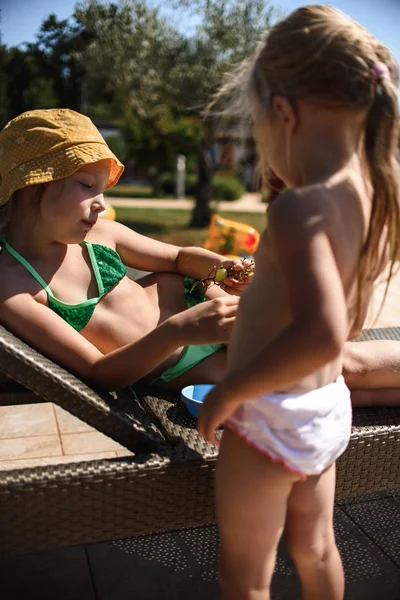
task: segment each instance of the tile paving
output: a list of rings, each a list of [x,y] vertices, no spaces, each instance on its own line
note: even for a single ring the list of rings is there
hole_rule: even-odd
[[[3,599],[10,600],[87,600],[195,600],[218,600],[217,568],[218,538],[216,526],[123,540],[0,560],[0,587]],[[342,556],[345,571],[346,587],[345,600],[400,600],[400,567],[399,562],[400,522],[398,518],[400,501],[387,495],[379,497],[375,495],[349,504],[340,503],[335,509],[335,527],[337,543]],[[272,600],[300,600],[300,587],[293,565],[282,544],[279,550],[272,586]]]

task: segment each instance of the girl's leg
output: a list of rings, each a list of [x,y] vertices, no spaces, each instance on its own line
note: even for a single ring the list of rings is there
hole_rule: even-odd
[[[351,399],[353,407],[363,407],[378,406],[391,407],[400,406],[400,386],[397,388],[389,388],[367,389],[351,389]]]
[[[289,497],[285,536],[288,550],[296,565],[301,580],[303,593],[302,600],[343,600],[344,592],[344,575],[340,556],[335,542],[333,526],[333,518],[335,483],[335,463],[319,476],[310,476],[303,482],[295,483]]]
[[[220,582],[223,600],[270,600],[269,589],[275,563],[277,546],[283,531],[285,521],[287,501],[294,482],[298,479],[280,465],[274,463],[226,427],[222,440],[216,472],[216,497],[217,517],[220,534]]]
[[[400,388],[400,341],[388,340],[372,340],[363,342],[346,342],[343,354],[343,374],[347,384],[352,389],[391,388]]]
[[[400,341],[388,340],[373,340],[362,342],[346,342],[343,357],[343,374],[346,382],[351,391],[351,398],[353,406],[400,406]]]
[[[180,376],[166,384],[163,384],[162,388],[174,390],[180,390],[185,386],[190,385],[194,382],[197,384],[216,384],[224,377],[226,370],[226,364],[227,348],[222,348],[206,358]]]

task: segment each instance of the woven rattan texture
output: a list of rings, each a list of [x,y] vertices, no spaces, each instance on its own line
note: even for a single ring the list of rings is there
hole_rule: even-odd
[[[35,393],[42,399],[54,402],[128,447],[134,448],[136,454],[132,457],[0,472],[0,554],[28,553],[40,550],[200,526],[214,522],[213,499],[213,478],[217,449],[204,441],[197,433],[194,421],[176,395],[138,387],[140,401],[135,401],[127,390],[115,395],[99,395],[73,376],[30,348],[4,329],[0,327],[0,372]],[[361,493],[400,487],[400,408],[386,409],[355,410],[353,431],[349,448],[338,462],[337,494],[342,498]],[[364,339],[400,339],[400,327],[363,332]]]

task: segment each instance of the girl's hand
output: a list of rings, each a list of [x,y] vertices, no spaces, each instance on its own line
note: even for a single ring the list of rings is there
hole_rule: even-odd
[[[233,413],[237,407],[235,403],[229,401],[226,395],[223,393],[221,385],[217,385],[209,392],[200,408],[197,425],[197,428],[200,434],[209,442],[214,445],[219,446],[220,443],[215,434],[215,432]]]
[[[235,276],[227,276],[220,285],[227,293],[234,294],[242,293],[250,283],[254,273],[246,274],[244,273],[246,269],[250,267],[254,268],[254,261],[250,259],[245,259],[243,260],[226,260],[221,263],[220,269],[234,269],[237,275]]]
[[[178,335],[182,345],[196,344],[198,345],[216,343],[228,343],[230,339],[233,325],[235,321],[239,303],[239,298],[232,296],[226,296],[213,299],[207,302],[204,302],[181,312],[168,319],[178,325]]]

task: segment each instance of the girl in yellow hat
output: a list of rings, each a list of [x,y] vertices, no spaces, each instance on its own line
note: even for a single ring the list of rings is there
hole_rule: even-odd
[[[108,389],[116,389],[139,380],[179,388],[190,383],[215,383],[225,368],[225,344],[228,340],[238,305],[238,296],[250,279],[226,278],[223,288],[214,285],[203,295],[200,286],[193,286],[195,280],[206,278],[215,265],[233,266],[233,262],[202,248],[181,248],[144,237],[120,224],[97,218],[105,208],[103,192],[116,183],[124,169],[89,118],[67,109],[29,111],[9,122],[0,134],[0,232],[1,322],[54,360],[85,380]],[[152,273],[138,283],[127,278],[126,265]]]

